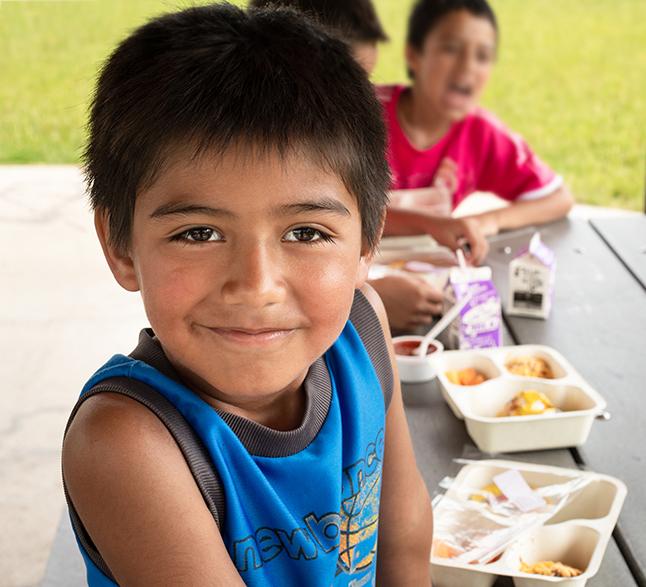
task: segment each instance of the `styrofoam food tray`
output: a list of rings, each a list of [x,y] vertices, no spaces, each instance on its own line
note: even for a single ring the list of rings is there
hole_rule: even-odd
[[[593,420],[604,413],[606,403],[602,396],[591,387],[559,352],[550,347],[542,345],[520,345],[515,346],[459,351],[445,351],[432,358],[441,386],[443,396],[457,417],[465,420],[467,431],[480,450],[487,452],[513,452],[579,446],[587,440]],[[515,394],[526,389],[533,389],[544,393],[562,411],[540,415],[499,417],[495,416]],[[506,364],[516,356],[535,356],[543,358],[550,366],[554,375],[553,379],[517,376],[507,371]],[[472,386],[462,386],[451,383],[446,376],[446,371],[462,369],[472,367],[483,373],[488,379],[481,384]]]
[[[431,557],[431,572],[434,587],[491,587],[498,576],[511,576],[516,587],[543,587],[548,583],[558,583],[560,587],[582,587],[598,570],[627,492],[625,484],[613,477],[596,473],[534,464],[500,460],[486,460],[464,465],[445,495],[455,498],[463,488],[481,488],[492,482],[493,477],[510,469],[517,469],[532,488],[566,482],[576,478],[590,479],[589,483],[578,493],[572,495],[561,509],[541,526],[523,534],[506,548],[498,560],[488,564],[471,564],[455,561],[449,558]],[[580,569],[584,572],[576,578],[549,577],[525,573],[520,570],[520,559],[529,564],[545,560],[558,561]],[[434,517],[442,516],[442,504],[441,499],[435,508]]]

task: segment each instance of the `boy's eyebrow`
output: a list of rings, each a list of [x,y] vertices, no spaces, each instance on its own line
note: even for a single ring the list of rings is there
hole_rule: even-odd
[[[314,200],[308,200],[282,205],[277,208],[277,213],[281,215],[292,214],[302,212],[327,212],[340,214],[350,216],[350,211],[340,202],[332,198],[322,198]],[[177,215],[202,214],[212,216],[219,216],[236,217],[234,213],[228,210],[204,205],[184,203],[169,203],[161,205],[150,214],[150,218],[161,218],[169,216]]]
[[[351,216],[350,211],[338,200],[331,198],[321,198],[314,200],[309,200],[283,205],[278,208],[278,212],[282,214],[286,214],[304,212],[328,212]]]
[[[209,206],[193,204],[179,203],[169,203],[160,206],[150,214],[150,218],[160,218],[173,215],[178,215],[201,214],[212,216],[227,216],[231,217],[235,216],[232,212],[221,208],[214,208]]]

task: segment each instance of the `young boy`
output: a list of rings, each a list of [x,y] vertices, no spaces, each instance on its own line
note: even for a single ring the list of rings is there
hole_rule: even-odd
[[[375,67],[378,55],[378,43],[387,41],[388,38],[382,26],[371,0],[250,0],[249,8],[278,7],[286,7],[295,9],[306,14],[318,23],[343,40],[350,46],[352,54],[369,75]]]
[[[63,473],[70,513],[92,585],[429,585],[428,561],[432,532],[431,503],[415,463],[382,305],[365,282],[366,270],[383,222],[388,176],[381,111],[366,77],[343,45],[288,11],[244,11],[229,5],[210,5],[163,16],[138,29],[116,49],[101,72],[90,118],[86,168],[98,236],[115,279],[128,291],[140,291],[150,324],[131,356],[115,355],[88,381],[70,418],[63,449]],[[198,439],[189,446],[177,428],[187,429]]]
[[[393,189],[428,190],[442,165],[453,167],[455,177],[445,194],[450,209],[474,191],[491,191],[510,202],[510,207],[464,218],[465,229],[487,235],[533,223],[549,222],[565,215],[572,205],[572,197],[559,176],[536,157],[522,139],[509,131],[490,114],[477,106],[496,58],[498,33],[495,15],[486,0],[418,0],[410,15],[407,39],[406,58],[412,85],[380,88],[380,96],[384,104],[389,134],[389,162],[393,178]],[[430,223],[435,229],[437,220],[428,212],[401,209],[395,206],[389,212],[385,232],[396,234],[414,234],[427,229]]]

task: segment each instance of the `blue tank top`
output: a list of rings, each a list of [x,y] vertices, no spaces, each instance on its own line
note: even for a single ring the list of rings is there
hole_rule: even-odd
[[[220,528],[223,541],[236,568],[247,586],[343,586],[356,587],[375,584],[381,478],[384,447],[385,406],[384,395],[374,366],[354,325],[349,320],[336,342],[310,369],[304,385],[307,396],[307,409],[303,425],[295,431],[278,432],[236,416],[217,411],[178,381],[148,364],[123,355],[116,355],[94,374],[84,387],[81,396],[104,379],[124,376],[144,382],[165,396],[181,413],[202,440],[219,475],[224,493],[226,514]],[[92,587],[115,585],[93,562],[79,543],[87,568],[88,584]]]

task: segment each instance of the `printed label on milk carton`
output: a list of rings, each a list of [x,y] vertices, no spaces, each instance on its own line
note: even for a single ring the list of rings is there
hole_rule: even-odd
[[[530,241],[529,246],[521,250],[511,262],[509,269],[509,293],[507,313],[513,315],[547,318],[551,309],[556,269],[556,261],[554,252],[541,241],[539,233],[535,233]]]
[[[453,321],[448,330],[447,341],[450,348],[457,349],[487,348],[502,346],[502,323],[500,298],[491,278],[492,274],[490,267],[480,267],[476,268],[466,267],[464,268],[453,268],[450,273],[446,293],[445,311],[466,297],[472,296],[461,311],[459,316]]]

